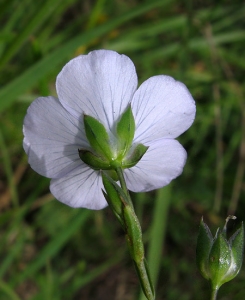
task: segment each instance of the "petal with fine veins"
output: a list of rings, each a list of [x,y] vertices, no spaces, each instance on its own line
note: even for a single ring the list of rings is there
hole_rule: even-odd
[[[128,189],[134,192],[144,192],[156,189],[165,186],[182,173],[186,160],[187,155],[185,150],[177,140],[171,139],[162,139],[157,141],[151,142],[149,148],[144,155],[137,165],[129,169],[125,169],[125,177]]]
[[[135,118],[136,128],[134,141],[142,143],[147,145],[148,142],[166,137],[167,138],[175,138],[181,134],[189,128],[193,122],[196,109],[194,100],[186,87],[183,83],[176,81],[171,77],[163,75],[159,75],[150,78],[144,82],[142,84],[136,92],[132,101],[132,110]]]
[[[79,166],[71,172],[68,176],[57,179],[51,179],[50,189],[51,193],[60,201],[65,204],[75,208],[81,207],[96,210],[102,209],[108,205],[103,195],[102,190],[103,186],[101,177],[99,172],[93,170],[89,167],[85,166],[82,170]]]
[[[52,97],[45,97],[41,98],[37,98],[29,107],[24,122],[23,130],[24,134],[24,140],[23,144],[25,150],[28,155],[28,160],[32,168],[41,175],[52,178],[58,178],[64,176],[79,165],[81,168],[84,164],[80,159],[78,153],[78,148],[89,146],[85,136],[83,124],[67,112],[56,98]]]
[[[107,130],[112,128],[131,100],[137,87],[137,77],[134,65],[130,59],[124,55],[120,55],[113,51],[100,50],[91,52],[87,55],[83,55],[79,56],[67,63],[57,77],[56,86],[59,99],[64,107],[78,119],[84,113],[93,117],[103,123]]]

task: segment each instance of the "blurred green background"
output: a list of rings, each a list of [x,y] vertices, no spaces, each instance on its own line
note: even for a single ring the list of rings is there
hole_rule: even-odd
[[[55,95],[55,78],[65,63],[79,54],[85,54],[94,49],[111,49],[128,55],[135,63],[140,83],[152,75],[167,74],[185,83],[196,101],[197,115],[193,126],[178,139],[188,151],[188,159],[183,174],[167,187],[151,193],[132,195],[142,225],[148,260],[157,292],[157,299],[180,300],[209,299],[209,285],[198,273],[195,263],[195,245],[201,216],[214,232],[218,226],[223,226],[227,214],[236,214],[237,220],[229,223],[229,231],[234,231],[245,218],[244,183],[245,153],[245,112],[244,93],[245,1],[235,1],[115,0],[83,0],[45,0],[1,0],[0,5],[0,223],[0,300],[30,300],[87,300],[143,300],[120,226],[108,208],[101,211],[90,211],[83,209],[72,209],[56,201],[49,192],[49,180],[36,174],[28,165],[26,156],[22,148],[22,123],[28,106],[38,96]],[[218,299],[244,299],[245,289],[245,265],[236,279],[220,288]]]

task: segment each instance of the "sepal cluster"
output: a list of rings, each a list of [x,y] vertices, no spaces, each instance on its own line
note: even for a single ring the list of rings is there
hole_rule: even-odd
[[[214,237],[213,237],[209,228],[203,221],[203,219],[201,220],[197,242],[196,257],[197,261],[197,265],[203,277],[211,281],[212,289],[217,290],[225,283],[233,279],[239,272],[241,268],[243,259],[244,239],[244,233],[243,222],[239,228],[228,240],[226,236],[227,222],[231,219],[235,219],[235,216],[229,216],[226,220],[225,226],[222,230],[218,229]]]
[[[91,116],[85,115],[83,119],[86,136],[92,150],[84,149],[78,149],[79,156],[81,160],[95,170],[114,170],[120,167],[124,169],[133,167],[137,164],[146,152],[148,147],[140,143],[136,145],[133,145],[133,140],[135,132],[135,123],[133,114],[130,104],[122,115],[116,126],[116,137],[112,142],[103,124]]]

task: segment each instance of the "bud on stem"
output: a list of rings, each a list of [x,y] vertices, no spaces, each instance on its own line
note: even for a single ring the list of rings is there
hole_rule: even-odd
[[[141,227],[137,217],[133,209],[130,205],[125,205],[123,208],[124,219],[126,227],[126,238],[130,253],[135,265],[136,270],[141,284],[142,289],[147,299],[151,300],[155,299],[155,295],[154,288],[151,281],[147,264],[145,259],[144,252],[144,244],[143,246]]]
[[[216,299],[218,291],[221,285],[233,279],[239,272],[241,268],[242,264],[243,257],[244,239],[244,235],[243,222],[239,228],[227,241],[226,232],[227,226],[227,222],[231,219],[237,218],[233,216],[229,216],[226,220],[223,230],[218,229],[215,236],[213,237],[207,225],[201,220],[197,242],[197,247],[196,251],[197,255],[197,265],[200,271],[204,278],[210,280],[212,288],[212,299]]]
[[[109,205],[117,218],[121,224],[123,229],[125,232],[126,239],[131,257],[134,263],[141,285],[143,291],[148,300],[155,300],[155,295],[154,288],[151,281],[147,265],[144,254],[144,247],[142,239],[142,233],[140,224],[136,215],[134,211],[133,205],[129,195],[123,175],[121,168],[116,170],[120,183],[121,187],[106,173],[102,171],[102,177],[105,190],[104,195]]]

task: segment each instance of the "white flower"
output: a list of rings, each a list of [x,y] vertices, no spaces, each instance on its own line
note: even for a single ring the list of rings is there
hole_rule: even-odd
[[[147,80],[137,89],[137,76],[134,65],[128,57],[109,50],[98,50],[79,56],[67,63],[57,77],[56,85],[58,98],[50,97],[39,97],[30,106],[24,121],[24,148],[28,156],[31,167],[41,175],[51,178],[50,189],[53,195],[60,201],[72,207],[83,207],[91,209],[103,209],[107,204],[101,190],[103,186],[100,172],[92,169],[79,158],[78,148],[90,148],[85,134],[83,119],[84,114],[94,117],[102,123],[110,136],[114,135],[115,125],[130,102],[131,104],[136,126],[133,144],[141,143],[150,147],[136,166],[124,170],[126,182],[129,190],[136,192],[144,192],[162,187],[181,174],[186,160],[186,151],[175,138],[188,129],[193,122],[195,115],[195,103],[185,85],[168,76],[162,75],[152,77]]]

